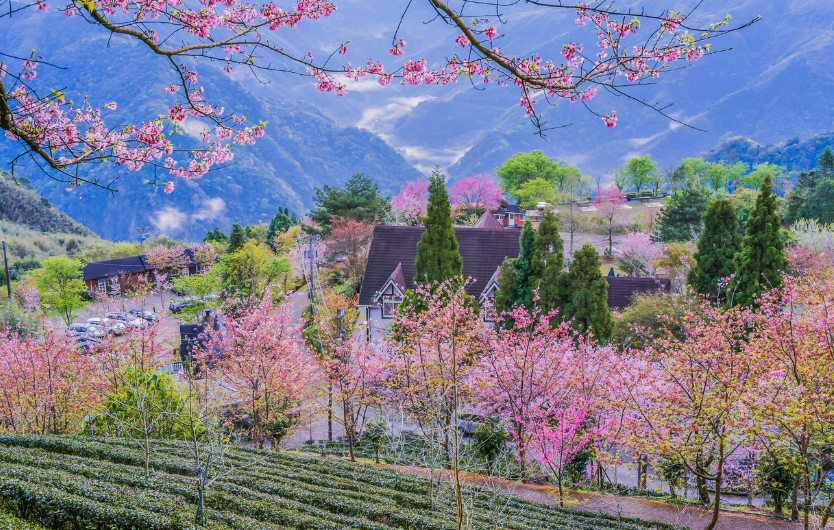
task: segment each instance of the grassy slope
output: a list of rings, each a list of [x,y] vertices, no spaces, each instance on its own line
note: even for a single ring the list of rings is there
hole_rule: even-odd
[[[26,510],[30,518],[52,528],[69,528],[72,520],[82,527],[169,529],[190,528],[195,500],[193,466],[183,445],[172,442],[155,442],[151,476],[145,478],[141,472],[142,454],[127,440],[68,437],[0,436],[0,500],[13,508]],[[226,454],[226,462],[239,466],[249,466],[217,481],[206,496],[208,527],[214,529],[237,528],[361,529],[378,530],[393,528],[435,530],[455,529],[453,504],[447,488],[443,488],[435,511],[430,507],[425,479],[379,467],[288,453],[235,449]],[[602,530],[607,528],[673,530],[670,525],[555,508],[475,488],[467,492],[476,507],[472,529],[501,528],[519,530]],[[492,505],[501,507],[497,513],[489,512]]]

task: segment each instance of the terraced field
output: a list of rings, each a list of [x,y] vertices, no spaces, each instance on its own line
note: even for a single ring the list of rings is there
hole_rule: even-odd
[[[144,455],[126,440],[39,436],[0,436],[0,530],[32,530],[41,527],[64,530],[176,530],[192,528],[197,497],[194,469],[185,446],[176,442],[153,442],[152,474],[144,476]],[[260,451],[241,448],[228,451],[225,463],[245,467],[217,480],[205,494],[207,529],[306,529],[310,530],[351,529],[380,530],[389,529],[456,530],[455,508],[447,487],[442,489],[432,510],[428,480],[380,467],[294,453]],[[467,529],[555,530],[675,530],[677,526],[552,507],[477,488],[466,491],[467,513],[471,516]]]

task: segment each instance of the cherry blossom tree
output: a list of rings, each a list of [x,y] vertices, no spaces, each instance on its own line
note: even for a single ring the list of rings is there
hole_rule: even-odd
[[[598,189],[592,204],[599,212],[599,217],[604,221],[605,229],[608,234],[609,240],[609,245],[608,254],[611,255],[613,251],[613,232],[622,226],[621,218],[623,217],[623,204],[628,200],[619,188],[615,186],[611,186]]]
[[[486,342],[484,326],[478,316],[475,305],[465,290],[467,283],[456,277],[440,283],[416,286],[414,294],[423,306],[420,311],[413,303],[398,312],[392,332],[386,336],[384,345],[389,359],[386,368],[390,402],[394,407],[402,408],[419,427],[431,451],[439,451],[445,468],[450,470],[453,476],[457,514],[457,528],[462,529],[465,517],[459,453],[462,441],[457,427],[460,413],[472,400],[471,376],[478,356]],[[433,459],[430,454],[431,480],[434,479]]]
[[[809,277],[799,280],[788,277],[784,287],[765,294],[759,311],[755,314],[756,332],[752,338],[749,354],[767,369],[751,400],[756,426],[755,431],[767,450],[781,457],[801,479],[804,529],[809,529],[811,510],[820,492],[822,481],[814,479],[830,461],[827,453],[834,442],[834,391],[834,300],[830,299],[834,282],[830,277],[822,279]],[[834,496],[826,505],[820,527],[824,529],[834,507]]]
[[[453,205],[478,214],[482,213],[485,209],[492,209],[498,206],[503,196],[503,191],[494,179],[489,175],[476,174],[469,177],[465,177],[457,181],[449,190],[449,195],[450,201]]]
[[[713,530],[718,523],[723,487],[727,465],[754,441],[749,405],[750,387],[758,381],[763,368],[749,352],[748,339],[755,325],[755,318],[749,310],[736,308],[725,310],[715,306],[705,305],[689,312],[681,318],[682,338],[675,338],[671,333],[643,351],[631,351],[628,362],[612,375],[622,382],[627,394],[623,419],[623,443],[637,454],[652,454],[669,457],[683,465],[697,480],[700,500],[708,502],[707,482],[711,481],[715,489],[712,517],[705,530]]]
[[[398,225],[407,225],[411,226],[419,224],[425,216],[428,203],[428,180],[422,179],[415,182],[409,181],[401,187],[400,192],[391,198],[391,213],[393,224]]]
[[[258,447],[262,448],[268,437],[268,427],[278,414],[305,404],[317,389],[318,384],[316,356],[306,348],[301,335],[301,327],[290,313],[290,303],[278,307],[274,302],[269,292],[259,301],[252,302],[248,307],[236,309],[236,318],[224,316],[220,330],[207,331],[208,340],[200,357],[209,364],[213,363],[222,383],[231,393],[230,399],[236,402],[244,402],[251,416],[252,428],[251,435]]]
[[[75,432],[82,418],[96,402],[96,389],[101,383],[96,373],[96,368],[91,358],[74,343],[49,326],[42,325],[44,331],[41,336],[34,338],[24,338],[13,332],[5,332],[0,339],[0,414],[4,419],[0,429],[16,434],[65,434]]]
[[[346,217],[337,217],[332,220],[330,236],[325,240],[327,258],[337,261],[343,260],[347,269],[348,279],[352,288],[357,288],[361,277],[364,273],[371,241],[373,236],[373,226],[366,222],[360,222]]]
[[[560,2],[532,2],[539,6],[575,12],[578,30],[587,32],[591,41],[563,43],[559,57],[545,57],[525,50],[518,55],[504,50],[500,43],[517,7],[499,4],[481,6],[482,14],[472,12],[467,1],[426,0],[437,16],[437,22],[455,28],[458,33],[441,63],[430,66],[425,58],[398,59],[404,55],[406,27],[397,27],[388,53],[397,61],[386,66],[379,58],[338,64],[336,57],[349,55],[348,42],[340,43],[321,59],[280,43],[288,30],[333,16],[337,5],[327,0],[300,0],[286,11],[271,2],[263,5],[248,2],[196,4],[183,0],[160,4],[151,0],[96,0],[89,2],[70,0],[57,7],[66,15],[84,19],[95,32],[128,37],[170,65],[172,84],[166,88],[168,112],[161,116],[137,117],[135,122],[113,127],[105,121],[106,113],[119,102],[92,102],[59,92],[46,93],[35,80],[39,73],[53,66],[48,59],[33,52],[30,56],[5,56],[0,68],[0,125],[8,139],[19,142],[23,156],[29,155],[67,183],[68,190],[85,182],[108,186],[113,184],[89,180],[71,169],[80,164],[110,161],[136,172],[148,165],[184,179],[198,178],[217,165],[233,160],[233,146],[252,143],[265,132],[265,122],[249,126],[243,117],[211,102],[211,95],[200,86],[194,64],[217,63],[228,73],[243,67],[257,74],[269,70],[288,71],[309,76],[318,90],[344,96],[349,82],[372,76],[384,87],[396,79],[403,85],[447,85],[462,79],[481,80],[485,85],[515,86],[520,92],[519,104],[542,132],[548,128],[536,110],[537,98],[549,103],[567,101],[583,105],[609,128],[617,124],[616,109],[595,109],[590,105],[601,88],[648,106],[672,120],[662,107],[648,104],[630,91],[675,68],[677,62],[697,61],[709,52],[712,41],[753,22],[734,27],[728,25],[729,17],[700,28],[690,23],[688,13],[669,11],[657,13],[621,11],[615,2],[597,0],[577,5]],[[202,129],[203,148],[191,149],[172,142],[187,120]],[[8,25],[12,14],[28,8],[50,9],[45,0],[31,0],[8,10]],[[171,180],[163,186],[168,194],[175,189]]]
[[[652,241],[648,234],[641,232],[632,232],[625,237],[621,244],[621,254],[618,261],[619,267],[628,274],[632,274],[642,276],[654,276],[656,269],[656,262],[664,256],[665,249],[664,245]]]

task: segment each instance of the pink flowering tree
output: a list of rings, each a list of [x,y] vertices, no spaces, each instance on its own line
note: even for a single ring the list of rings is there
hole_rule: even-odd
[[[419,225],[425,216],[428,203],[428,181],[423,179],[414,182],[408,181],[405,185],[401,186],[399,193],[390,199],[392,224],[412,226]]]
[[[282,414],[306,404],[318,388],[317,360],[314,354],[308,350],[303,340],[301,326],[290,312],[291,304],[276,305],[268,292],[260,301],[253,302],[247,307],[235,309],[236,317],[224,316],[222,329],[208,331],[208,340],[200,357],[215,373],[229,393],[230,402],[244,403],[251,422],[251,437],[260,449],[271,435],[271,425]]]
[[[649,234],[641,232],[632,232],[625,237],[621,244],[621,255],[619,256],[618,263],[619,268],[629,275],[644,276],[653,276],[656,271],[656,262],[664,256],[665,250],[664,245],[652,241]]]
[[[93,359],[67,338],[49,326],[43,325],[44,332],[36,338],[25,338],[11,331],[5,331],[0,338],[0,415],[5,419],[0,425],[0,430],[16,434],[66,434],[75,432],[82,418],[97,401],[96,390],[100,384]]]
[[[382,358],[373,351],[370,343],[352,338],[331,340],[322,359],[322,367],[333,389],[332,398],[339,408],[339,413],[335,417],[343,426],[349,446],[350,461],[355,461],[354,452],[355,445],[362,434],[370,408],[382,402],[379,390],[382,376],[385,372]]]
[[[582,451],[587,449],[592,445],[596,432],[587,426],[589,418],[587,403],[579,401],[565,406],[552,405],[541,408],[537,405],[523,415],[518,417],[516,421],[524,424],[530,435],[529,445],[530,457],[541,465],[557,483],[560,507],[564,507],[564,479],[568,467]]]
[[[493,178],[489,175],[476,174],[469,177],[465,177],[457,181],[449,190],[449,196],[451,204],[466,212],[471,212],[477,215],[482,214],[485,210],[496,208],[499,204],[504,192]]]
[[[615,230],[624,226],[622,220],[624,213],[623,205],[627,202],[627,199],[620,189],[615,186],[609,186],[607,187],[598,189],[592,204],[599,212],[598,216],[603,220],[609,239],[609,243],[608,254],[611,255],[613,251],[613,234]]]
[[[513,86],[519,91],[519,103],[540,131],[547,130],[536,109],[537,97],[548,103],[567,101],[584,105],[608,127],[616,126],[617,110],[590,106],[600,87],[648,105],[630,91],[677,67],[677,63],[702,59],[712,41],[736,29],[727,25],[729,17],[702,28],[693,25],[682,12],[623,14],[612,1],[571,5],[551,2],[550,8],[574,12],[581,33],[586,31],[590,42],[571,41],[561,46],[560,56],[546,57],[525,50],[515,54],[500,45],[505,30],[511,32],[512,6],[503,6],[500,19],[472,18],[463,12],[467,2],[425,0],[438,15],[436,20],[454,28],[458,34],[447,42],[446,59],[434,65],[416,56],[403,60],[407,27],[398,26],[388,52],[397,62],[385,66],[379,58],[338,64],[340,55],[350,60],[348,42],[331,45],[331,51],[318,58],[281,43],[290,29],[333,16],[337,6],[329,0],[299,0],[286,10],[272,3],[230,2],[212,3],[100,0],[81,2],[70,0],[57,6],[65,15],[83,18],[94,32],[131,39],[171,66],[171,84],[164,90],[168,111],[162,116],[137,116],[134,122],[115,127],[104,119],[117,102],[92,102],[58,92],[49,93],[35,81],[37,74],[52,66],[49,59],[35,54],[25,57],[5,55],[0,67],[0,125],[9,140],[19,142],[23,155],[34,155],[66,181],[69,189],[84,182],[111,185],[85,179],[70,168],[79,164],[109,161],[135,172],[149,165],[184,179],[198,178],[217,165],[232,160],[234,145],[250,144],[265,133],[265,122],[249,126],[244,117],[211,102],[211,96],[199,83],[196,64],[219,63],[227,73],[243,67],[256,75],[265,70],[288,71],[308,76],[318,90],[344,96],[349,82],[372,76],[384,87],[396,79],[403,85],[444,85],[474,78],[490,85]],[[188,120],[201,129],[203,147],[193,150],[172,142]],[[48,11],[46,0],[30,0],[14,10],[33,8]],[[173,180],[163,184],[166,192],[174,191]],[[673,120],[661,106],[651,108]],[[6,25],[14,22],[10,10]]]

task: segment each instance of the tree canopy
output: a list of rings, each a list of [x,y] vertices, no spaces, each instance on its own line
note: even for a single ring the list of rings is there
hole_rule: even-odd
[[[389,197],[383,197],[380,192],[379,184],[367,176],[361,173],[355,173],[347,182],[344,187],[332,187],[326,184],[321,188],[315,188],[313,200],[316,205],[311,215],[312,220],[320,228],[316,231],[329,236],[332,221],[337,217],[348,218],[360,222],[366,222],[372,224],[378,224],[390,211]]]
[[[416,269],[415,283],[430,282],[441,282],[456,277],[461,277],[463,272],[463,261],[452,225],[451,208],[445,184],[445,176],[436,168],[431,178],[429,186],[429,201],[427,209],[427,214],[423,222],[426,229],[418,243],[415,263]]]
[[[540,179],[549,183],[558,190],[564,190],[572,180],[578,180],[581,176],[581,172],[576,168],[551,159],[544,155],[540,149],[527,153],[517,153],[495,170],[501,181],[501,186],[515,201],[520,199],[519,193],[523,185],[531,181]]]

